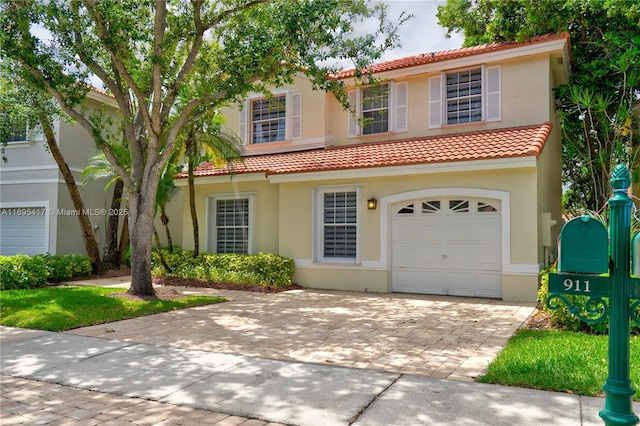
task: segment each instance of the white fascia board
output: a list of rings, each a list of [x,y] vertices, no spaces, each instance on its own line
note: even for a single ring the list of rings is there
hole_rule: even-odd
[[[118,108],[118,104],[116,100],[112,97],[95,91],[90,89],[86,97],[89,99],[94,100],[101,103],[114,108]]]
[[[424,174],[490,170],[522,168],[533,168],[537,167],[537,161],[533,155],[529,157],[523,157],[503,159],[480,160],[457,162],[397,166],[325,171],[277,175],[271,175],[268,178],[271,183],[280,183],[324,180],[373,178],[378,177]]]
[[[239,182],[246,182],[265,181],[267,179],[264,173],[249,173],[245,174],[227,175],[201,177],[195,177],[195,185],[213,184],[217,184]],[[175,186],[184,187],[188,186],[188,178],[181,178],[179,179],[174,179]]]
[[[563,56],[567,56],[567,39],[559,39],[546,42],[522,46],[517,48],[513,48],[462,57],[409,67],[375,73],[375,78],[388,79],[395,79],[417,75],[438,72],[448,70],[480,65],[480,64],[496,62],[544,53],[550,53],[556,51],[563,51]],[[343,80],[347,86],[351,86],[355,84],[353,78],[348,78]]]

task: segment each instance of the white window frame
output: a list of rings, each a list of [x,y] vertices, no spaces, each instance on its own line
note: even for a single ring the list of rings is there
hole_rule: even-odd
[[[495,65],[489,66],[482,65],[478,66],[443,71],[439,74],[429,78],[429,115],[428,120],[429,128],[437,128],[445,126],[470,125],[486,122],[490,122],[501,121],[501,65]],[[476,69],[481,68],[481,104],[482,116],[480,121],[471,121],[464,123],[459,123],[447,124],[447,115],[446,80],[447,74],[457,73]]]
[[[7,141],[7,145],[22,145],[44,140],[44,134],[39,123],[35,126],[31,127],[26,121],[24,125],[25,126],[24,130],[25,138],[19,140]]]
[[[248,199],[248,229],[247,254],[254,254],[255,201],[256,193],[232,193],[230,194],[212,194],[208,196],[207,207],[207,249],[209,252],[218,253],[217,248],[217,205],[217,201]]]
[[[288,90],[279,90],[271,93],[273,97],[285,96],[285,135],[284,139],[276,141],[253,143],[253,125],[252,118],[253,102],[259,100],[267,98],[262,94],[252,94],[244,102],[240,111],[239,122],[239,135],[244,145],[267,145],[275,143],[300,140],[302,137],[302,93],[294,93]]]
[[[313,241],[313,256],[314,262],[319,263],[346,264],[355,265],[361,263],[361,248],[362,194],[362,185],[350,185],[348,186],[330,186],[313,188],[313,220],[314,224]],[[356,254],[354,258],[324,257],[324,230],[325,226],[324,221],[324,195],[330,193],[337,193],[340,192],[356,192],[356,221],[355,225],[356,233]]]
[[[398,82],[392,80],[382,83],[388,85],[387,119],[388,123],[388,128],[386,132],[370,133],[364,134],[362,121],[363,113],[364,90],[371,88],[373,86],[364,86],[348,92],[349,102],[353,110],[348,112],[348,138],[379,135],[387,133],[399,133],[408,131],[408,82],[404,81]]]

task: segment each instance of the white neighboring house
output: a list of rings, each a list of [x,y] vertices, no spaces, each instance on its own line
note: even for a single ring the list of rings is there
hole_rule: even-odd
[[[53,157],[49,151],[42,131],[29,128],[17,128],[8,141],[5,152],[8,162],[0,164],[0,255],[53,253],[72,254],[86,254],[79,221],[65,182]],[[98,154],[94,141],[80,125],[58,120],[54,124],[55,135],[61,151],[74,176],[91,221],[99,248],[104,245],[108,210],[111,202],[111,190],[104,191],[105,182],[97,181],[82,188],[82,172],[91,157]],[[115,102],[106,94],[96,89],[88,93],[86,102],[88,107],[115,106]]]

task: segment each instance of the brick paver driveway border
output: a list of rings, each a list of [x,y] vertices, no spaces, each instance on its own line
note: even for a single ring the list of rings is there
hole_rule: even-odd
[[[462,380],[471,380],[484,372],[489,363],[502,349],[514,332],[535,312],[535,304],[511,303],[490,299],[392,294],[370,294],[305,289],[272,294],[185,288],[174,288],[184,294],[207,294],[227,297],[229,302],[170,312],[73,330],[67,333],[119,340],[293,361],[338,365],[348,367]]]

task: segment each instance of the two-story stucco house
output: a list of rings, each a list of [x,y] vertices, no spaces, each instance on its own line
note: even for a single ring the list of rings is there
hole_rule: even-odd
[[[66,185],[55,161],[49,152],[42,132],[29,128],[24,122],[22,127],[16,127],[7,144],[5,151],[8,162],[0,164],[0,251],[2,255],[51,253],[86,254],[78,218]],[[55,135],[61,151],[74,176],[94,230],[100,250],[105,240],[107,213],[110,206],[112,191],[105,191],[105,182],[94,182],[83,188],[81,173],[88,163],[90,158],[98,153],[93,139],[81,126],[57,119],[54,123]],[[88,109],[116,106],[114,100],[101,91],[95,89],[88,93],[86,103]]]
[[[242,109],[230,107],[224,110],[228,125],[240,135],[245,145],[245,162],[230,169],[204,164],[196,170],[197,213],[206,226],[200,226],[203,249],[214,252],[270,252],[296,259],[295,281],[305,287],[370,292],[401,292],[499,298],[512,301],[535,301],[540,268],[555,259],[555,243],[561,217],[561,142],[552,89],[567,81],[570,60],[568,34],[542,36],[528,41],[486,45],[414,56],[373,65],[370,70],[384,83],[381,87],[355,87],[352,69],[335,75],[350,87],[350,100],[361,120],[344,110],[332,95],[314,90],[302,75],[291,86],[274,89],[270,98],[258,93],[248,97]],[[184,198],[183,247],[193,247],[188,205]],[[177,184],[186,185],[185,175],[178,175]]]

